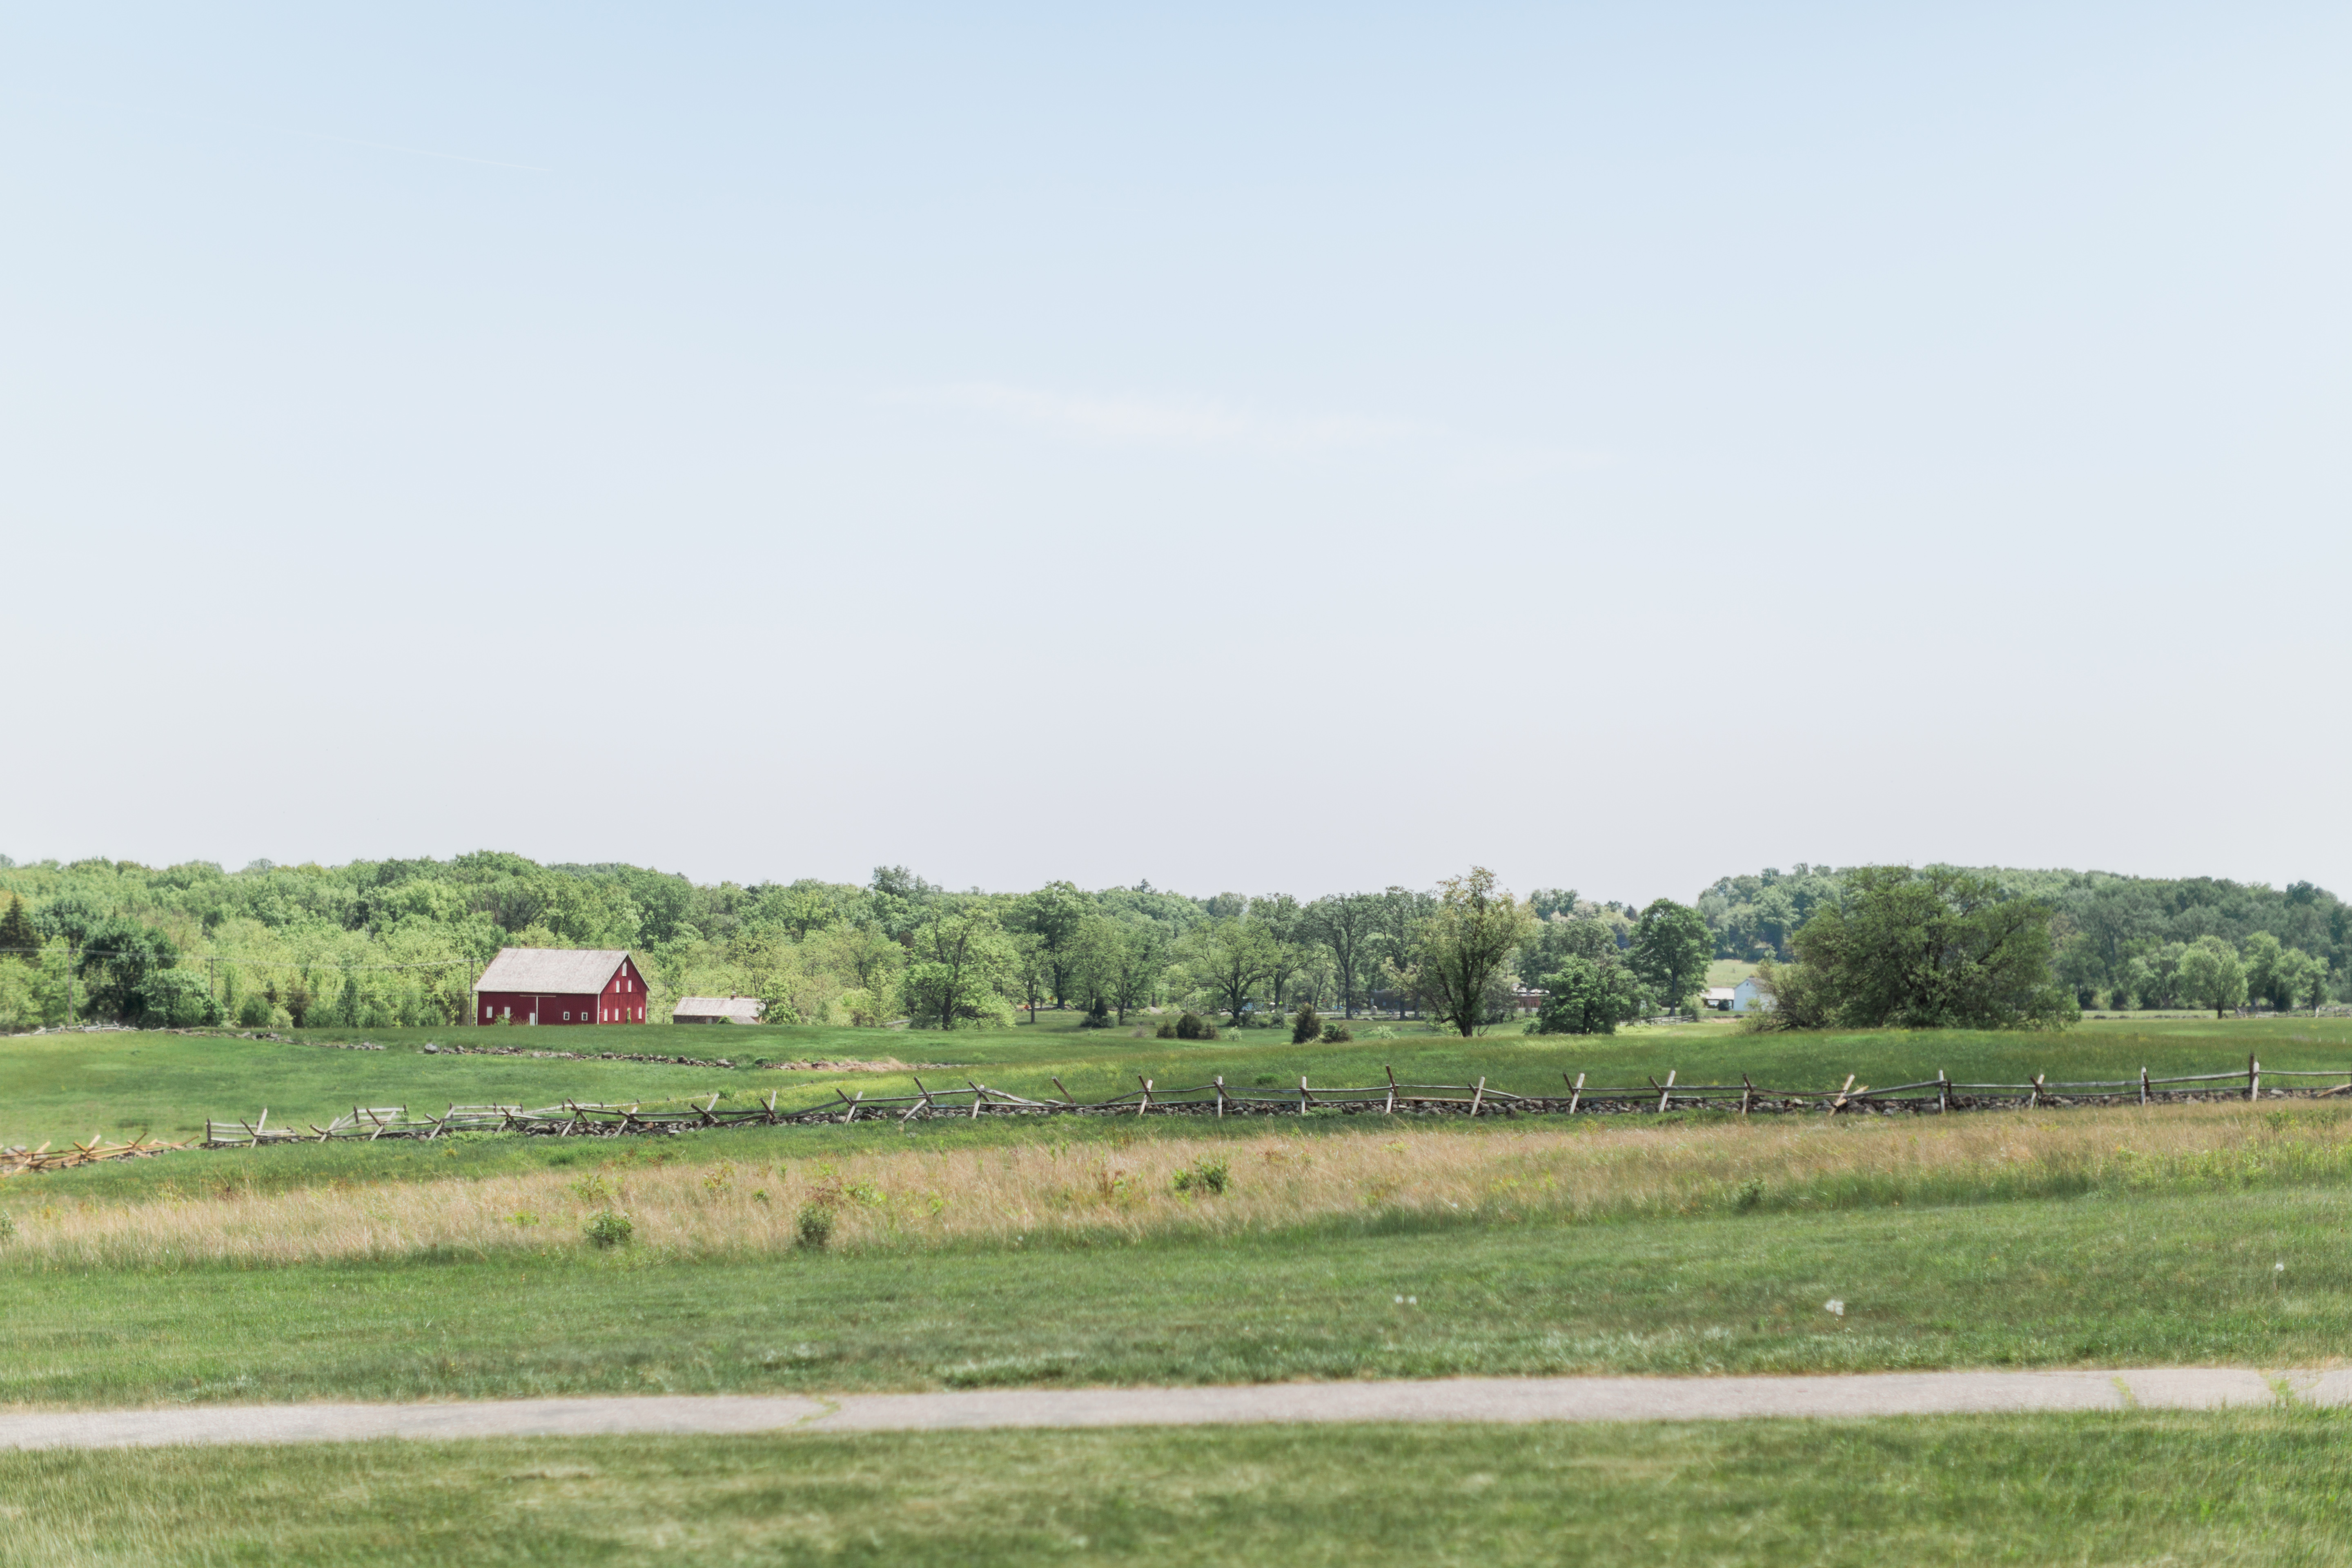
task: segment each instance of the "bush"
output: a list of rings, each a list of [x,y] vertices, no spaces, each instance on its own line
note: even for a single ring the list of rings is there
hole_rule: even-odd
[[[812,1251],[824,1250],[828,1245],[835,1226],[835,1215],[829,1205],[813,1203],[803,1206],[796,1218],[799,1247]]]
[[[585,1238],[599,1249],[609,1249],[627,1243],[633,1235],[634,1229],[633,1222],[625,1214],[607,1208],[592,1216],[583,1228]]]
[[[1330,1044],[1350,1043],[1353,1039],[1352,1031],[1346,1023],[1334,1021],[1325,1023],[1322,1028],[1321,1038],[1324,1043]]]
[[[1322,1023],[1311,1003],[1304,1003],[1292,1018],[1292,1044],[1297,1045],[1313,1042],[1322,1036]]]
[[[1226,1191],[1230,1181],[1229,1166],[1225,1160],[1202,1156],[1192,1166],[1177,1170],[1172,1180],[1173,1191],[1181,1192],[1202,1191],[1211,1194],[1221,1194]]]
[[[274,1025],[278,1010],[260,992],[247,994],[239,1003],[235,1022],[240,1026],[247,1028],[268,1028]]]
[[[1179,1038],[1177,1020],[1171,1018],[1163,1018],[1155,1031],[1155,1037],[1162,1039]]]
[[[1196,1014],[1188,1010],[1182,1013],[1174,1025],[1174,1037],[1182,1040],[1198,1040],[1215,1037],[1213,1026],[1207,1024]]]
[[[1110,1016],[1106,1005],[1098,1000],[1080,1021],[1079,1027],[1085,1029],[1107,1029],[1112,1027],[1114,1021]]]

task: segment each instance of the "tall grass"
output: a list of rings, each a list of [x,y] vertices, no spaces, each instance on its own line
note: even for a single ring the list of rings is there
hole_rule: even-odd
[[[1541,1216],[1587,1221],[1735,1212],[1979,1203],[2109,1192],[2218,1190],[2342,1180],[2352,1175],[2352,1116],[2333,1107],[2207,1106],[1916,1120],[1601,1122],[1477,1129],[1402,1126],[1335,1138],[1284,1132],[947,1150],[903,1149],[751,1164],[696,1158],[692,1143],[621,1146],[593,1169],[538,1170],[426,1183],[335,1184],[258,1193],[238,1173],[208,1181],[198,1157],[143,1202],[47,1202],[28,1180],[0,1192],[15,1234],[0,1244],[0,1272],[54,1267],[151,1267],[207,1262],[259,1265],[585,1247],[583,1226],[608,1210],[632,1221],[631,1250],[682,1258],[777,1254],[802,1244],[803,1211],[824,1212],[832,1247],[859,1249],[1229,1234],[1407,1214],[1486,1223]],[[1221,1162],[1229,1173],[1222,1190],[1198,1173]]]

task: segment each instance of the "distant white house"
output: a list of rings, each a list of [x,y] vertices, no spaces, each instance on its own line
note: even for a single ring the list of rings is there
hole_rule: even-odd
[[[1731,988],[1729,1011],[1737,1013],[1770,1010],[1774,1005],[1770,994],[1751,976]]]
[[[732,1024],[753,1025],[761,1021],[762,1003],[756,998],[735,996],[724,998],[687,996],[679,998],[672,1009],[672,1022],[676,1024]]]
[[[1733,1011],[1737,993],[1735,987],[1710,987],[1701,992],[1701,1000],[1706,1007],[1720,1011]]]

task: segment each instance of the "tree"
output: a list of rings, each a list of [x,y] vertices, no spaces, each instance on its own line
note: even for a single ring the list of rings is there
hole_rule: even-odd
[[[1266,895],[1251,900],[1245,918],[1265,927],[1273,943],[1265,978],[1271,991],[1271,1004],[1277,1012],[1283,1007],[1284,994],[1292,978],[1308,962],[1310,938],[1305,913],[1296,898],[1286,894]]]
[[[1794,937],[1801,979],[1831,1019],[1848,1027],[1993,1028],[2063,1026],[2080,1017],[2074,997],[2053,977],[2052,910],[2039,900],[2009,897],[1992,879],[1950,867],[1896,867],[1855,868],[1845,875],[1843,902],[1820,909]]]
[[[1257,984],[1263,981],[1275,959],[1273,937],[1264,925],[1237,916],[1226,916],[1196,930],[1188,940],[1187,968],[1197,988],[1208,993],[1238,1026]]]
[[[1627,965],[1668,1008],[1678,1007],[1700,989],[1715,950],[1714,937],[1698,910],[1663,898],[1654,900],[1638,918]]]
[[[150,976],[172,969],[178,962],[177,949],[164,933],[126,916],[109,916],[89,929],[80,950],[79,973],[90,1010],[100,1015],[135,1023],[147,1013],[147,987]]]
[[[1547,994],[1538,1015],[1537,1034],[1613,1034],[1619,1024],[1635,1016],[1641,1001],[1636,980],[1621,963],[1570,954],[1542,983]]]
[[[2247,994],[2252,1000],[2267,1004],[2275,1010],[2284,1011],[2292,1005],[2292,977],[2282,973],[2286,950],[2275,935],[2268,931],[2255,931],[2245,940],[2242,954]]]
[[[1329,896],[1307,906],[1307,929],[1330,953],[1344,1017],[1353,1018],[1358,980],[1364,973],[1379,927],[1379,900],[1372,896],[1360,893]]]
[[[1377,897],[1375,929],[1375,957],[1389,974],[1397,994],[1397,1016],[1404,1017],[1404,1003],[1411,987],[1407,976],[1412,966],[1420,934],[1437,900],[1431,895],[1391,885]]]
[[[1442,882],[1436,907],[1423,925],[1413,951],[1412,986],[1440,1017],[1467,1037],[1494,1015],[1496,988],[1507,988],[1514,981],[1507,964],[1532,927],[1533,918],[1509,893],[1498,891],[1493,872],[1476,866],[1466,875]]]
[[[1016,962],[1012,943],[992,915],[983,909],[951,911],[934,905],[914,934],[914,959],[903,979],[904,994],[911,1016],[935,1021],[942,1030],[992,1017],[1001,1023],[1010,1021],[1001,994],[1012,980]]]
[[[1122,1025],[1129,1010],[1149,1005],[1168,963],[1166,939],[1157,923],[1139,921],[1123,926],[1115,953],[1115,966],[1111,979],[1111,998]]]
[[[1303,1003],[1292,1018],[1292,1043],[1296,1045],[1314,1042],[1320,1039],[1322,1029],[1321,1022],[1311,1003]]]
[[[1066,1007],[1074,990],[1075,942],[1087,916],[1094,912],[1092,902],[1073,882],[1056,881],[1022,899],[1015,926],[1038,937],[1051,977],[1049,982],[1058,1007]]]
[[[2186,999],[2200,1006],[2211,1006],[2217,1017],[2243,1004],[2247,995],[2247,978],[2244,965],[2225,938],[2207,934],[2189,945],[2180,964],[2180,992]]]
[[[2295,948],[2287,948],[2284,952],[2274,972],[2279,1008],[2283,1011],[2300,1006],[2307,1007],[2315,1016],[2324,1001],[2328,971],[2324,961]]]
[[[5,914],[0,914],[0,958],[15,957],[26,964],[37,963],[42,942],[21,896],[13,895]]]
[[[1033,931],[1013,935],[1015,994],[1031,1014],[1030,1024],[1034,1025],[1043,993],[1051,987],[1053,972],[1044,940]]]

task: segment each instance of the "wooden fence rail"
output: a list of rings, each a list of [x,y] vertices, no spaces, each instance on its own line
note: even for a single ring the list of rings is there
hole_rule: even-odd
[[[671,1133],[707,1127],[895,1121],[1013,1115],[1255,1116],[1354,1115],[1638,1115],[1713,1110],[1728,1114],[1945,1114],[1971,1110],[2295,1098],[2352,1098],[2352,1070],[2269,1072],[2252,1058],[2242,1071],[2113,1080],[1962,1084],[1946,1077],[1885,1087],[1857,1086],[1853,1074],[1837,1089],[1764,1088],[1745,1078],[1737,1085],[1680,1083],[1675,1071],[1642,1085],[1598,1086],[1563,1073],[1564,1092],[1522,1094],[1480,1080],[1471,1086],[1399,1082],[1391,1069],[1386,1083],[1365,1087],[1312,1087],[1303,1075],[1296,1090],[1262,1085],[1235,1089],[1220,1075],[1205,1084],[1169,1089],[1139,1076],[1138,1089],[1097,1100],[1079,1100],[1054,1079],[1060,1100],[1035,1100],[966,1079],[963,1088],[932,1088],[914,1077],[915,1093],[891,1097],[835,1091],[833,1100],[800,1108],[779,1108],[775,1090],[751,1104],[720,1107],[717,1091],[678,1109],[571,1101],[530,1110],[518,1105],[451,1105],[439,1115],[396,1107],[356,1107],[324,1124],[271,1125],[267,1108],[252,1120],[208,1120],[203,1146],[215,1148],[380,1138],[432,1140],[457,1133],[494,1132],[561,1137],[606,1137]]]

